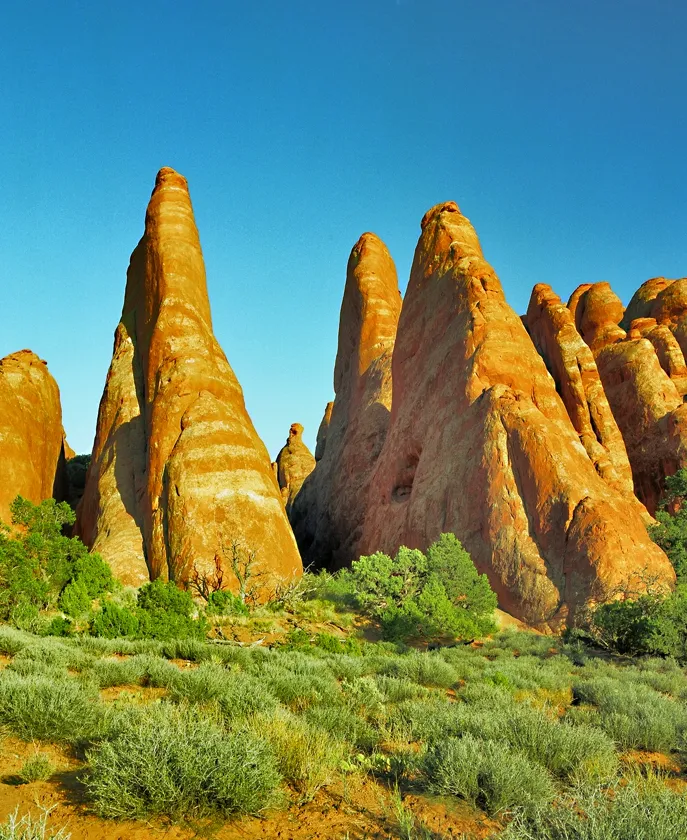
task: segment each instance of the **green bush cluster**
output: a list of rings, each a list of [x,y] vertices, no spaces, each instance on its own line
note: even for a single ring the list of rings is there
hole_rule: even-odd
[[[456,638],[469,639],[494,631],[493,615],[497,602],[486,576],[478,573],[469,555],[454,534],[444,534],[424,552],[402,546],[393,558],[380,552],[354,560],[351,569],[340,573],[358,608],[379,621],[386,638],[393,639],[423,638],[428,639]]]
[[[112,590],[115,584],[109,567],[97,553],[90,553],[80,540],[64,536],[62,531],[74,523],[75,514],[67,504],[50,499],[35,505],[19,496],[10,505],[14,531],[4,524],[0,531],[0,619],[31,629],[36,628],[40,611],[58,608],[68,615],[77,617],[88,611],[93,600]],[[55,628],[61,635],[68,632],[69,623],[64,622]]]
[[[203,616],[195,617],[196,609],[190,593],[180,589],[171,581],[164,582],[159,579],[142,586],[138,591],[136,604],[134,608],[119,605],[111,601],[105,601],[94,616],[89,629],[93,635],[112,639],[122,637],[130,637],[160,640],[166,640],[192,637],[201,639],[205,637],[208,626]]]

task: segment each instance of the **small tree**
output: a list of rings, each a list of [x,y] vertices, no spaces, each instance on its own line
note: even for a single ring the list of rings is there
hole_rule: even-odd
[[[495,630],[493,614],[497,601],[485,575],[478,573],[469,555],[454,534],[444,534],[425,552],[401,546],[393,559],[381,552],[361,557],[343,577],[347,580],[359,608],[380,621],[384,634],[390,638],[472,638]]]

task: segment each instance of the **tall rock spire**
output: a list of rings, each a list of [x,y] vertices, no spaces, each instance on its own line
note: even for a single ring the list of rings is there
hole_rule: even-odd
[[[131,256],[122,317],[116,332],[114,354],[101,403],[92,462],[78,515],[77,530],[88,544],[100,551],[121,578],[137,584],[149,576],[185,580],[195,566],[201,573],[212,571],[215,556],[222,556],[222,546],[236,541],[256,554],[258,566],[277,577],[291,577],[301,570],[300,558],[285,513],[267,452],[246,411],[242,390],[213,333],[204,264],[186,180],[169,167],[161,169],[146,213],[145,234]]]
[[[401,304],[395,265],[385,245],[375,234],[365,232],[354,246],[349,258],[339,326],[338,345],[334,376],[335,399],[330,411],[329,404],[318,435],[317,464],[294,500],[290,516],[306,564],[335,567],[348,563],[356,553],[366,507],[369,481],[386,434],[391,402],[391,359]]]
[[[435,206],[425,215],[398,327],[393,357],[393,400],[389,427],[371,484],[361,550],[394,552],[400,545],[424,548],[443,532],[454,532],[469,550],[480,571],[487,573],[503,608],[531,624],[554,628],[575,617],[579,608],[629,583],[639,586],[641,569],[668,585],[675,579],[667,558],[648,537],[639,512],[599,476],[584,449],[550,377],[520,319],[506,302],[498,277],[485,260],[474,228],[454,202]]]

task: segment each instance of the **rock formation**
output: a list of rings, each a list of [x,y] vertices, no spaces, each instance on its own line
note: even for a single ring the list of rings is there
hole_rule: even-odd
[[[120,579],[132,584],[159,577],[184,581],[195,566],[202,575],[213,571],[215,556],[224,562],[226,546],[235,541],[256,554],[258,568],[285,579],[301,572],[301,562],[266,451],[247,414],[241,388],[213,334],[204,265],[186,181],[171,168],[160,170],[146,215],[145,234],[131,256],[122,316],[115,334],[114,353],[100,406],[92,460],[78,513],[77,530],[87,544],[100,551]]]
[[[8,525],[11,521],[9,505],[18,494],[35,503],[51,497],[63,498],[65,482],[65,445],[59,389],[45,362],[29,350],[23,350],[0,359],[0,501],[0,519]]]
[[[391,402],[391,357],[401,305],[395,265],[384,243],[372,233],[365,233],[354,247],[349,258],[344,295],[341,310],[334,378],[335,398],[331,411],[327,410],[318,434],[315,469],[304,483],[291,509],[291,520],[305,564],[336,568],[349,562],[356,555],[366,508],[369,482],[386,433]]]
[[[540,627],[558,627],[587,602],[636,580],[641,569],[670,585],[674,575],[666,557],[649,539],[638,511],[596,473],[545,367],[521,321],[506,302],[498,279],[483,257],[475,231],[453,202],[436,206],[425,215],[399,323],[393,358],[393,402],[388,430],[371,482],[360,550],[394,552],[400,544],[424,548],[443,531],[453,531],[466,546],[480,570],[487,573],[503,607],[517,617]],[[335,402],[324,458],[329,452],[337,406]],[[601,336],[591,316],[587,326]],[[319,464],[309,481],[318,475]]]
[[[652,515],[656,510],[666,477],[687,464],[687,415],[683,406],[683,396],[687,391],[687,368],[683,351],[677,338],[687,310],[687,282],[655,278],[643,284],[633,297],[626,313],[622,314],[620,301],[606,283],[581,285],[573,294],[568,305],[594,355],[605,394],[622,434],[632,469],[635,493]],[[585,318],[590,309],[593,316]]]
[[[527,327],[534,344],[544,361],[555,382],[576,432],[597,472],[609,485],[625,495],[635,503],[632,473],[623,439],[606,397],[592,353],[577,331],[570,311],[548,285],[538,283],[532,291],[527,314]]]
[[[277,478],[286,509],[287,515],[290,513],[294,500],[307,476],[315,469],[316,460],[302,439],[303,426],[297,422],[291,425],[285,446],[279,452],[276,460]]]

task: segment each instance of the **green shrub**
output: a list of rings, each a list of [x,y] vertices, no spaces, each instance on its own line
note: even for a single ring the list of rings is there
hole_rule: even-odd
[[[482,808],[489,814],[518,810],[530,814],[551,801],[556,792],[549,774],[539,765],[531,763],[523,756],[496,742],[480,740],[470,735],[460,738],[447,738],[433,746],[428,752],[423,765],[423,772],[429,788],[436,793],[456,796]]]
[[[19,811],[18,807],[0,826],[0,840],[70,840],[71,834],[64,828],[57,830],[48,829],[47,824],[49,809],[44,811],[39,818],[34,818],[29,813],[20,818],[18,815]]]
[[[366,613],[379,620],[386,637],[392,639],[421,638],[470,638],[494,631],[493,614],[497,601],[485,575],[478,574],[469,556],[453,534],[443,534],[424,554],[418,550],[401,547],[394,558],[380,552],[354,561],[350,570],[341,574],[357,604]]]
[[[98,734],[104,722],[104,708],[94,695],[74,680],[58,680],[43,676],[30,676],[24,677],[5,671],[0,678],[0,722],[24,740],[40,740],[50,742],[78,743],[90,740]]]
[[[25,761],[22,766],[18,775],[25,783],[29,783],[37,781],[44,781],[50,778],[54,774],[55,768],[47,755],[38,753]]]
[[[68,616],[77,617],[85,613],[90,609],[92,600],[84,582],[80,580],[75,580],[67,585],[63,590],[58,599],[58,605]]]
[[[599,724],[620,747],[625,749],[638,748],[664,752],[680,748],[687,728],[687,710],[683,704],[658,693],[642,683],[634,684],[626,680],[618,680],[604,675],[591,679],[575,681],[573,689],[577,701],[599,707]]]
[[[23,527],[13,534],[6,528],[0,531],[0,618],[11,621],[19,626],[39,629],[36,620],[39,611],[59,605],[67,613],[78,616],[89,607],[92,599],[112,590],[115,584],[110,570],[99,555],[90,553],[78,538],[65,537],[62,533],[64,527],[74,523],[74,514],[67,504],[50,499],[35,505],[19,496],[11,503],[12,523]]]
[[[69,619],[62,616],[55,616],[45,628],[45,636],[68,637],[72,635],[74,629],[73,624]]]
[[[500,840],[676,840],[687,837],[687,799],[682,791],[671,790],[660,776],[651,775],[645,779],[638,777],[621,780],[611,788],[587,786],[573,790],[568,796],[551,806],[526,814],[516,814],[514,820],[500,836]]]
[[[662,501],[656,514],[657,524],[648,528],[651,537],[667,554],[675,570],[679,583],[687,583],[687,507],[685,503],[687,499],[687,469],[680,469],[677,473],[666,478],[664,494]]]
[[[340,742],[323,734],[321,730],[310,727],[306,721],[292,715],[278,714],[262,720],[258,719],[255,723],[259,731],[264,731],[276,755],[279,769],[285,780],[299,795],[301,802],[310,801],[322,786],[331,782],[344,756],[344,747]]]
[[[378,746],[381,740],[381,733],[352,709],[348,706],[340,706],[318,705],[305,710],[304,717],[313,727],[330,736],[337,741],[346,743],[359,750],[369,751]]]
[[[138,616],[126,607],[120,606],[110,601],[105,601],[100,609],[95,615],[91,623],[90,632],[95,636],[111,639],[138,635],[140,622]]]
[[[247,731],[227,732],[201,713],[162,704],[153,707],[126,709],[113,724],[110,738],[87,753],[91,770],[86,785],[97,812],[102,816],[113,818],[143,818],[153,815],[163,815],[175,818],[190,818],[216,813],[223,817],[259,812],[269,805],[280,780],[276,759],[269,747],[253,733]]]
[[[220,590],[209,593],[206,609],[207,616],[224,615],[249,615],[249,610],[245,603],[241,601],[239,597],[227,590]]]
[[[204,638],[207,632],[207,625],[204,619],[196,619],[192,617],[195,607],[191,596],[187,591],[181,590],[172,582],[164,582],[158,579],[141,587],[137,597],[139,626],[139,635],[146,638],[163,640],[187,637]]]

